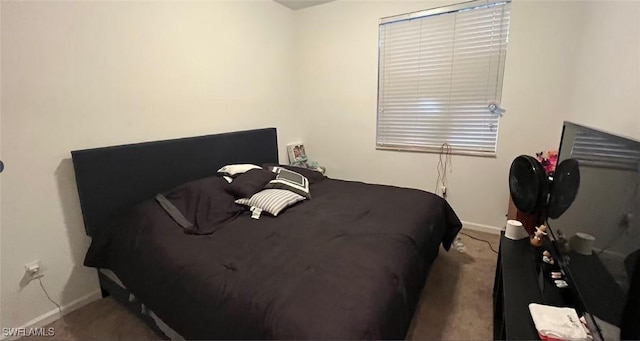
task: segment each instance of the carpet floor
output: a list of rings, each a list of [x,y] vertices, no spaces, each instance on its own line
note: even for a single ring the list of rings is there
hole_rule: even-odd
[[[448,252],[441,250],[440,255],[433,265],[423,291],[407,336],[408,340],[447,340],[492,339],[492,290],[496,259],[496,255],[486,243],[472,239],[464,235],[460,235],[461,245],[455,246]],[[54,340],[159,340],[159,336],[125,308],[110,298],[104,298],[91,303],[46,326],[55,329]],[[499,236],[465,230],[464,232],[475,237],[490,241],[494,249],[498,248]],[[35,340],[44,338],[29,337],[22,340]]]

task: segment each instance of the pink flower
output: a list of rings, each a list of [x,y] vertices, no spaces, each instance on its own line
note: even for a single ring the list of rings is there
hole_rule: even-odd
[[[542,165],[547,175],[548,175],[556,170],[555,169],[557,162],[558,156],[558,152],[554,150],[552,151],[544,151],[537,153],[536,152],[536,157],[538,160]]]

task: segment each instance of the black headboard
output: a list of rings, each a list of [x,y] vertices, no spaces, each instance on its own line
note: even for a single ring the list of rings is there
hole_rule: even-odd
[[[119,214],[139,202],[152,197],[156,194],[187,182],[216,174],[217,169],[227,164],[242,163],[250,163],[257,164],[278,162],[277,134],[275,128],[261,129],[178,139],[140,143],[75,151],[71,151],[86,233],[90,236],[108,225]]]

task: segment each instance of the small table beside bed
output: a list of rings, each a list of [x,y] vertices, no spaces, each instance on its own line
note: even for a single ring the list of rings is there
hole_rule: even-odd
[[[223,166],[233,164],[278,165],[278,152],[276,128],[254,130],[75,151],[72,155],[86,232],[93,239],[84,264],[97,268],[103,296],[110,295],[131,309],[165,338],[177,339],[404,339],[430,268],[442,245],[447,251],[461,227],[461,222],[445,199],[421,190],[330,179],[318,172],[282,166],[301,173],[309,180],[310,198],[294,204],[276,216],[264,213],[256,220],[246,206],[238,205],[228,189],[231,184],[215,172]],[[194,230],[186,230],[158,203],[157,194],[163,194],[195,225]]]

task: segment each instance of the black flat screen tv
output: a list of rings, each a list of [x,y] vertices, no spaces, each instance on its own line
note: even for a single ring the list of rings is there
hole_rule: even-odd
[[[561,265],[568,278],[577,309],[585,314],[596,339],[640,339],[640,141],[619,136],[565,121],[558,156],[558,162],[571,158],[578,160],[580,171],[580,185],[576,199],[568,210],[560,218],[548,221],[557,251],[562,258]],[[592,249],[586,252],[578,245],[586,245],[577,236],[578,232],[594,237]]]

